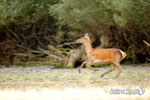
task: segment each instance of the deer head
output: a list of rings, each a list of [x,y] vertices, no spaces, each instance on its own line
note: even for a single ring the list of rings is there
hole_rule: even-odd
[[[76,40],[76,43],[86,43],[89,39],[88,33],[87,32],[84,36],[84,37],[81,38]]]

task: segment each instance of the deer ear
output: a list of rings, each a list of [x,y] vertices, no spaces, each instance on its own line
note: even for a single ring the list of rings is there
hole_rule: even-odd
[[[88,36],[88,33],[85,33],[85,36]]]

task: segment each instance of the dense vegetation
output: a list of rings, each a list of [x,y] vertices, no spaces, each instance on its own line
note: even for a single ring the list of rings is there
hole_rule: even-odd
[[[144,40],[150,43],[150,7],[150,0],[89,0],[0,0],[0,59],[2,62],[4,58],[10,58],[14,57],[14,52],[30,52],[37,55],[41,57],[45,57],[46,55],[50,55],[50,59],[55,58],[54,63],[56,60],[63,62],[61,58],[68,57],[68,52],[72,49],[77,48],[78,46],[70,43],[84,34],[82,33],[88,32],[91,38],[94,47],[114,47],[119,48],[127,52],[127,57],[126,62],[137,63],[145,63],[150,61],[150,48],[142,41]],[[47,50],[51,51],[45,55],[44,54]],[[58,51],[57,53],[53,51]],[[23,51],[19,49],[25,50]]]

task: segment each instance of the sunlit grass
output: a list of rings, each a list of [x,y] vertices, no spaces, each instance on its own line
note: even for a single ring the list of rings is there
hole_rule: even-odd
[[[41,98],[57,100],[93,100],[108,99],[112,99],[114,98],[119,100],[120,99],[136,99],[138,100],[150,98],[150,83],[149,85],[150,81],[149,79],[150,75],[149,70],[147,70],[148,67],[144,69],[140,70],[140,69],[135,67],[130,70],[129,71],[130,67],[127,67],[121,74],[119,78],[114,78],[118,72],[118,70],[113,71],[113,72],[108,74],[102,78],[99,76],[103,73],[110,69],[108,67],[104,68],[100,68],[98,72],[94,72],[88,69],[83,68],[81,74],[78,73],[78,69],[49,69],[45,68],[44,70],[41,70],[43,67],[38,68],[33,68],[26,70],[18,68],[20,70],[13,69],[9,71],[5,70],[6,71],[0,70],[0,100],[21,100],[34,100],[40,100]],[[114,87],[130,88],[134,88],[142,86],[146,89],[146,90],[145,94],[141,96],[137,95],[110,95],[110,89]],[[56,95],[60,95],[58,99]],[[6,95],[10,95],[9,97]],[[10,96],[12,95],[13,97]]]
[[[6,90],[0,91],[0,99],[3,100],[121,100],[119,99],[124,100],[149,100],[150,98],[150,92],[148,89],[145,94],[141,95],[135,94],[137,95],[130,95],[120,94],[116,95],[110,94],[110,87],[106,88],[74,88],[67,88],[60,90],[62,89],[48,89],[44,88],[40,89],[32,89],[23,91],[19,90]]]

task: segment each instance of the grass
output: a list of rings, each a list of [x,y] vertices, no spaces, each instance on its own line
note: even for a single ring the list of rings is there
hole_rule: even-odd
[[[104,72],[108,70],[108,68],[107,67],[98,69],[101,71],[94,72],[88,69],[82,69],[82,73],[80,74],[78,73],[78,69],[49,69],[49,67],[48,67],[43,70],[40,70],[45,67],[37,67],[26,70],[24,70],[28,68],[22,68],[22,70],[18,70],[18,66],[15,71],[15,69],[7,71],[8,68],[4,68],[0,69],[0,94],[1,94],[1,91],[9,95],[9,89],[13,90],[13,93],[16,93],[16,90],[22,92],[20,91],[30,92],[28,91],[33,90],[37,96],[39,92],[39,96],[43,97],[40,95],[44,92],[44,94],[46,90],[41,90],[46,88],[48,93],[54,92],[53,90],[57,91],[57,95],[59,94],[64,98],[62,95],[65,92],[69,93],[70,90],[64,90],[69,88],[72,89],[71,95],[74,95],[73,91],[74,93],[79,92],[83,90],[86,94],[87,93],[85,97],[87,96],[87,97],[92,93],[88,90],[92,89],[92,92],[99,92],[103,94],[108,96],[109,92],[112,87],[133,88],[139,87],[142,86],[148,91],[150,91],[150,82],[149,78],[150,76],[150,72],[149,67],[145,67],[142,69],[139,67],[126,67],[126,68],[120,76],[118,79],[114,78],[118,71],[115,71],[105,76],[103,77],[105,78],[100,78],[100,75]],[[96,96],[99,98],[99,95],[98,97],[96,93],[91,95]],[[78,94],[77,96],[81,96],[82,99],[82,95]],[[96,99],[94,100],[99,100],[94,97],[92,97]],[[4,91],[8,89],[8,92]],[[87,100],[91,100],[88,97]],[[40,92],[42,91],[43,91],[41,94]],[[139,99],[137,95],[136,97]],[[142,98],[143,100],[143,96],[141,96]],[[1,99],[1,96],[0,95],[0,99]],[[33,97],[32,99],[35,100]],[[128,99],[127,96],[126,99]],[[31,100],[30,99],[26,99],[29,100]],[[76,90],[73,89],[78,89]]]
[[[85,71],[83,70],[81,74],[78,74],[78,71],[72,73],[70,68],[70,73],[69,71],[65,72],[56,72],[58,71],[54,69],[54,71],[46,72],[35,72],[31,71],[25,72],[14,72],[0,73],[0,83],[8,83],[6,84],[11,85],[11,82],[17,82],[15,83],[16,85],[18,81],[20,85],[20,82],[22,85],[26,87],[26,83],[31,84],[32,86],[32,82],[36,83],[37,82],[42,82],[46,81],[47,83],[56,82],[58,87],[60,85],[62,85],[58,83],[60,82],[64,82],[64,84],[69,84],[71,87],[72,83],[71,85],[68,81],[72,81],[73,84],[80,87],[80,84],[76,83],[78,81],[88,80],[89,82],[84,86],[88,85],[92,85],[99,83],[99,86],[101,86],[104,84],[102,83],[109,84],[109,79],[110,79],[121,85],[120,82],[121,80],[122,84],[127,83],[124,81],[129,81],[128,83],[132,84],[133,82],[137,82],[138,85],[138,82],[145,79],[146,78],[150,77],[150,71],[137,71],[123,72],[120,77],[121,78],[115,79],[114,78],[117,73],[117,71],[111,73],[107,75],[103,78],[100,78],[100,76],[102,73],[103,72],[99,72]],[[2,85],[1,84],[0,88],[6,87]],[[149,80],[146,81],[150,82]],[[64,86],[63,86],[64,88],[66,87]],[[107,83],[104,82],[106,81]],[[134,83],[133,85],[135,85]],[[50,85],[49,87],[51,87]],[[53,87],[55,87],[54,85]]]

